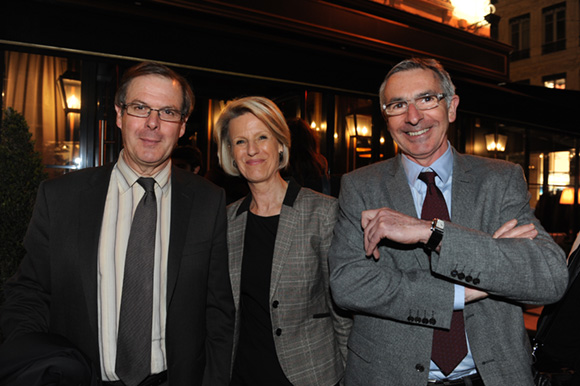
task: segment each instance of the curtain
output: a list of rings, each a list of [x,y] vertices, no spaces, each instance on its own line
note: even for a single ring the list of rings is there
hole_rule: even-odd
[[[66,127],[65,115],[58,86],[58,78],[67,68],[67,62],[65,58],[61,58],[25,53],[6,51],[6,82],[5,95],[6,107],[10,107],[23,114],[30,128],[35,144],[35,149],[42,154],[44,164],[47,165],[60,163],[55,154],[55,150],[65,138],[64,134]]]

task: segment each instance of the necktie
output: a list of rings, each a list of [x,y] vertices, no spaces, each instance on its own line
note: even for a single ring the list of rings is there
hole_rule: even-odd
[[[150,374],[151,358],[153,279],[157,209],[153,178],[140,178],[137,182],[145,189],[145,193],[141,199],[135,211],[131,227],[126,256],[117,342],[116,375],[128,386],[136,386]]]
[[[467,345],[465,337],[465,331],[463,314],[462,310],[457,310],[453,312],[451,323],[450,330],[434,329],[433,339],[432,359],[446,376],[452,372],[467,354]],[[450,220],[447,206],[444,197],[442,193],[435,183],[436,172],[422,172],[418,178],[427,184],[427,193],[422,207],[421,218],[425,220],[432,220],[436,218],[448,221]]]

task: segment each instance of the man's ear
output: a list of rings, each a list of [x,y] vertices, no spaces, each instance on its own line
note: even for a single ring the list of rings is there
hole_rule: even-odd
[[[115,105],[116,115],[116,123],[119,129],[122,129],[122,120],[123,108],[119,106]]]
[[[454,95],[451,100],[448,107],[448,119],[450,123],[454,122],[456,120],[456,116],[457,108],[460,99],[458,95]]]

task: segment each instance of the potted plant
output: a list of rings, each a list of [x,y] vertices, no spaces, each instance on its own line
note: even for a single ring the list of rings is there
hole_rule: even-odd
[[[10,108],[3,112],[3,118],[0,123],[0,305],[3,301],[3,290],[4,282],[15,273],[25,251],[22,243],[31,217],[38,187],[41,181],[46,178],[40,154],[34,150],[34,145],[28,125],[23,115]]]

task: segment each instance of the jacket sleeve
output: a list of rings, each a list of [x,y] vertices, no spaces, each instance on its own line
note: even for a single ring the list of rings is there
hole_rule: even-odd
[[[422,318],[435,316],[440,326],[449,326],[453,308],[454,288],[452,283],[438,279],[430,274],[428,257],[419,246],[401,246],[382,242],[380,249],[380,259],[376,261],[365,256],[361,215],[362,211],[370,208],[369,197],[368,183],[360,182],[357,174],[348,174],[342,177],[339,201],[340,210],[329,254],[330,268],[330,284],[335,301],[339,306],[356,313],[367,314],[399,321],[406,323],[411,315]],[[409,187],[405,186],[406,190],[402,190],[401,194],[407,193]],[[382,206],[390,205],[388,201],[382,202]]]
[[[325,288],[329,291],[328,298],[328,306],[331,311],[335,335],[343,360],[344,365],[346,362],[348,337],[352,326],[352,317],[344,310],[338,307],[332,297],[330,291],[328,260],[328,253],[332,239],[333,230],[337,220],[338,210],[338,202],[333,200],[328,211],[326,220],[322,225],[321,234],[322,238],[321,243],[321,256],[323,260],[323,275],[325,282]]]
[[[217,218],[212,245],[211,260],[208,275],[208,283],[206,313],[206,355],[207,359],[203,385],[228,385],[230,380],[231,363],[235,312],[229,275],[226,231],[227,225],[225,205],[225,195],[222,190],[222,195]]]
[[[4,290],[5,301],[0,316],[0,324],[4,338],[7,341],[31,332],[48,332],[49,327],[50,289],[50,272],[49,239],[50,219],[48,205],[45,192],[45,183],[43,182],[39,188],[33,214],[25,238],[24,243],[26,254],[21,263],[16,274],[5,283]]]
[[[529,206],[530,197],[521,167],[517,165],[504,166],[501,174],[481,181],[480,191],[496,191],[488,200],[477,200],[483,204],[473,208],[469,221],[446,223],[444,235],[439,255],[435,254],[432,259],[432,268],[433,272],[463,285],[469,285],[489,293],[490,295],[512,301],[528,304],[546,304],[556,302],[564,293],[568,280],[565,255],[563,251],[543,228]],[[494,239],[491,235],[504,223],[513,218],[518,219],[518,225],[533,223],[538,231],[538,235],[533,240],[518,238]]]

